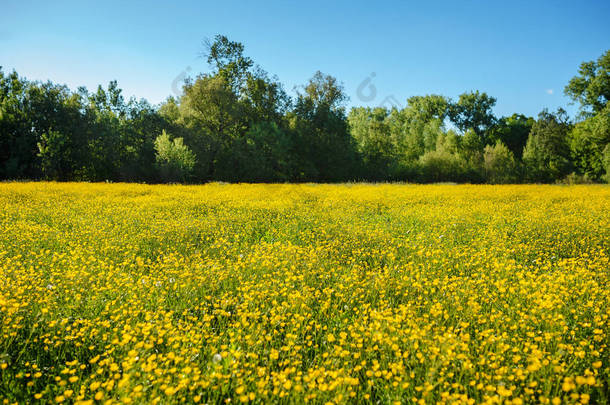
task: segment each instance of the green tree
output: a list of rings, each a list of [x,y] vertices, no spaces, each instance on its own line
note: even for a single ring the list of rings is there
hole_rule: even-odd
[[[180,102],[181,122],[190,130],[187,135],[189,144],[193,147],[199,162],[195,170],[198,179],[207,180],[218,178],[217,167],[219,157],[231,148],[232,143],[247,129],[247,123],[237,97],[223,76],[200,75],[193,83],[188,83],[184,88],[184,94]]]
[[[513,114],[512,116],[500,118],[490,130],[488,141],[494,144],[498,142],[502,142],[512,152],[516,159],[521,159],[528,137],[535,120],[531,117],[527,117],[521,114]]]
[[[463,163],[457,154],[453,154],[443,148],[438,150],[430,151],[426,153],[419,158],[420,174],[419,181],[426,182],[463,181]]]
[[[389,114],[388,110],[384,108],[376,108],[374,109],[361,107],[359,108],[353,108],[348,115],[349,130],[356,143],[356,147],[363,161],[365,173],[362,173],[364,177],[370,180],[382,180],[387,179],[391,174],[392,167],[397,158],[395,154],[397,149],[391,137],[387,119]]]
[[[565,88],[564,93],[580,104],[581,112],[584,116],[591,116],[603,110],[610,99],[610,50],[608,50],[595,61],[583,62],[580,66],[577,76],[573,77]]]
[[[560,109],[556,114],[549,113],[547,110],[543,110],[539,115],[538,119],[532,128],[523,155],[523,159],[526,169],[526,173],[529,180],[539,182],[551,182],[562,178],[569,173],[571,169],[570,154],[567,137],[570,127],[564,111]]]
[[[85,135],[86,124],[82,114],[83,107],[77,94],[72,94],[66,86],[61,86],[50,83],[29,82],[19,76],[14,72],[6,76],[0,71],[0,175],[4,178],[28,178],[33,179],[48,175],[49,171],[43,175],[42,161],[39,146],[51,142],[57,144],[57,139],[61,137],[65,154],[62,158],[62,164],[55,167],[62,170],[53,173],[51,177],[64,180],[73,179],[78,166],[86,161],[87,147]]]
[[[517,164],[514,158],[513,152],[500,141],[499,141],[493,146],[487,145],[484,150],[484,168],[486,181],[493,184],[500,184],[515,183],[518,178]]]
[[[247,155],[251,160],[253,148],[261,148],[269,150],[277,150],[277,145],[285,142],[284,137],[291,131],[285,131],[284,115],[290,104],[290,99],[276,79],[272,79],[248,57],[244,55],[244,45],[230,40],[220,34],[206,44],[206,55],[211,68],[211,73],[199,75],[194,81],[190,80],[185,83],[183,96],[178,100],[169,99],[162,107],[162,114],[176,124],[186,140],[196,153],[198,163],[194,170],[196,178],[204,181],[213,179],[232,181],[238,181],[246,176],[255,175],[250,171],[242,171]],[[259,145],[262,141],[271,143],[266,147]],[[259,173],[255,176],[267,178],[268,176]],[[276,135],[282,138],[277,140],[271,139]],[[279,162],[271,166],[282,166]],[[264,132],[266,136],[258,136]]]
[[[252,59],[244,55],[244,45],[238,42],[232,41],[223,35],[216,35],[213,41],[207,40],[203,43],[205,47],[204,56],[207,56],[207,62],[212,66],[213,72],[212,76],[219,75],[235,95],[239,97],[245,88],[250,69],[255,65]]]
[[[488,131],[494,124],[496,120],[492,110],[496,103],[496,98],[489,96],[485,93],[480,93],[478,90],[474,92],[463,93],[459,96],[459,100],[451,105],[449,109],[449,115],[452,122],[463,132],[469,129],[473,129],[480,138],[483,145],[488,144]]]
[[[299,157],[301,169],[298,176],[300,180],[313,180],[325,182],[344,181],[353,176],[356,158],[355,146],[349,133],[344,105],[346,98],[343,86],[333,77],[317,71],[305,87],[305,92],[298,95],[294,109],[290,115],[291,127],[296,133],[296,152]]]
[[[67,180],[70,176],[72,167],[68,158],[70,153],[69,148],[69,139],[63,134],[57,131],[50,131],[47,133],[43,133],[40,142],[38,142],[39,153],[38,155],[41,159],[41,167],[43,176],[47,179],[52,180]]]
[[[252,59],[244,55],[244,47],[241,43],[229,40],[226,36],[217,35],[213,41],[206,41],[206,50],[207,60],[212,68],[212,76],[220,76],[244,107],[243,114],[247,115],[249,122],[276,122],[288,108],[290,100],[279,81],[275,79],[271,79],[263,69],[255,65]]]
[[[122,142],[121,159],[119,165],[119,180],[124,181],[154,181],[156,173],[155,167],[156,159],[154,147],[155,134],[161,133],[163,129],[168,128],[173,135],[182,134],[181,128],[177,128],[173,122],[164,118],[157,110],[144,100],[136,101],[131,99],[127,106],[127,119],[122,122]]]
[[[443,131],[445,119],[449,111],[450,101],[446,98],[439,95],[413,96],[407,100],[407,106],[401,110],[392,109],[388,118],[388,125],[392,141],[396,149],[395,155],[403,162],[413,162],[426,152],[434,149],[436,145],[436,139],[439,133]]]
[[[595,115],[583,121],[576,124],[570,133],[569,142],[573,160],[578,171],[589,178],[595,180],[599,180],[605,173],[605,169],[602,158],[604,150],[610,142],[610,101],[606,107]]]
[[[483,171],[484,151],[485,146],[480,138],[473,129],[468,129],[460,139],[459,148],[459,154],[463,161],[465,168],[465,176],[469,181],[477,183],[484,181]]]
[[[428,152],[437,148],[438,148],[439,142],[444,143],[446,139],[445,138],[449,132],[445,133],[444,129],[444,125],[440,119],[433,119],[427,122],[426,122],[422,129],[422,135],[424,147],[424,151]],[[452,131],[449,138],[456,150],[458,144],[457,135]]]
[[[100,85],[95,93],[84,93],[88,100],[88,105],[86,109],[87,119],[90,129],[87,139],[88,145],[88,159],[86,171],[91,179],[99,181],[106,180],[118,180],[120,163],[122,159],[122,152],[124,148],[123,135],[122,137],[123,124],[126,118],[124,101],[116,82],[111,81],[106,90]]]
[[[438,135],[435,149],[427,151],[418,160],[420,171],[420,181],[427,182],[456,181],[464,181],[466,172],[464,161],[458,153],[459,143],[458,135],[453,130],[445,132],[441,131]]]
[[[180,113],[179,100],[170,95],[158,108],[158,113],[165,119],[169,122],[174,123],[178,123],[181,117]]]
[[[28,113],[28,107],[27,90],[30,84],[24,79],[19,77],[17,73],[13,72],[5,75],[0,67],[0,179],[35,178],[40,175],[37,158],[37,144],[39,140],[32,131],[31,120]]]
[[[425,123],[435,120],[438,120],[443,123],[445,119],[448,116],[451,104],[449,99],[440,95],[430,94],[432,95],[418,96],[414,96],[407,99],[407,104],[406,112],[410,117],[410,121],[416,120]]]
[[[277,78],[270,78],[264,70],[259,68],[248,74],[246,85],[242,99],[250,123],[256,123],[263,122],[281,124],[284,115],[290,107],[291,102],[290,98],[286,93]]]
[[[480,138],[473,129],[468,129],[462,137],[460,144],[460,155],[470,162],[474,165],[478,165],[482,162],[483,152],[485,146]]]
[[[293,140],[288,132],[272,122],[261,122],[250,127],[241,142],[237,143],[230,152],[233,156],[232,167],[226,167],[235,174],[235,181],[258,182],[282,182],[289,181],[293,176]]]
[[[176,138],[172,141],[167,133],[164,130],[155,140],[156,159],[162,180],[167,181],[187,181],[195,165],[196,159],[194,153],[184,144],[182,138]]]

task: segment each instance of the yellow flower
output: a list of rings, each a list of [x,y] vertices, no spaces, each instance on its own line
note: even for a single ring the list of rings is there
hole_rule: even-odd
[[[568,392],[576,388],[576,387],[572,379],[570,378],[565,378],[562,384],[562,390],[566,392]]]
[[[2,380],[17,388],[16,397],[35,394],[33,401],[56,400],[85,404],[88,400],[129,403],[200,402],[220,391],[234,390],[231,402],[370,402],[374,397],[417,403],[464,403],[489,400],[517,404],[538,398],[541,403],[585,403],[603,397],[610,288],[608,281],[608,206],[610,188],[594,186],[486,186],[358,184],[341,185],[209,184],[199,186],[57,183],[0,183],[0,278],[11,281],[0,285],[0,345],[15,347],[17,354],[33,345],[40,349],[18,360],[0,352]],[[27,347],[18,337],[32,335]],[[559,385],[563,397],[551,397]],[[60,366],[48,369],[49,360]]]

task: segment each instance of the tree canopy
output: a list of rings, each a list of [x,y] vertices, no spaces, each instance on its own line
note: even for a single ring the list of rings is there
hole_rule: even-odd
[[[603,110],[610,100],[610,50],[608,50],[595,61],[583,62],[580,66],[577,76],[573,77],[565,88],[565,93],[575,101],[580,103],[581,111],[584,115],[589,116],[596,114]]]
[[[583,63],[565,88],[565,93],[581,106],[581,115],[571,122],[563,110],[552,113],[544,110],[535,118],[518,113],[498,118],[494,113],[496,98],[478,90],[464,92],[456,100],[437,94],[410,96],[404,108],[356,107],[346,110],[347,95],[342,83],[336,77],[317,71],[292,98],[284,89],[278,78],[270,75],[247,56],[244,45],[219,35],[205,43],[204,56],[209,65],[208,70],[186,80],[181,97],[170,97],[159,106],[152,106],[144,100],[126,99],[116,80],[91,92],[84,88],[73,91],[62,85],[29,81],[16,73],[0,71],[0,179],[35,179],[103,181],[180,182],[232,181],[263,182],[411,181],[416,182],[447,181],[504,183],[509,182],[610,181],[610,50],[596,60]]]

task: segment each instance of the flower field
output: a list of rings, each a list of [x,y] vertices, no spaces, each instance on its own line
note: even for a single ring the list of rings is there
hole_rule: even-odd
[[[608,403],[610,371],[610,188],[606,186],[304,185],[225,185],[181,186],[63,183],[0,183],[0,398],[5,404],[22,403],[304,403]]]

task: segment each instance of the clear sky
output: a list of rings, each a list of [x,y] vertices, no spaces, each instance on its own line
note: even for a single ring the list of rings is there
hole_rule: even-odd
[[[303,84],[317,69],[333,75],[343,82],[350,99],[348,105],[389,105],[390,100],[403,106],[409,96],[435,93],[455,98],[464,91],[479,89],[497,98],[496,115],[507,115],[517,112],[535,116],[542,108],[566,107],[574,112],[562,90],[583,61],[595,59],[610,47],[610,1],[384,1],[221,1],[61,1],[0,0],[0,64],[5,71],[14,69],[28,79],[51,80],[75,88],[82,85],[92,89],[116,79],[126,95],[146,98],[153,104],[160,103],[175,90],[174,83],[185,73],[194,74],[207,71],[207,65],[198,55],[202,50],[202,40],[220,33],[245,44],[247,54],[271,74],[276,74],[291,94],[294,86]]]

